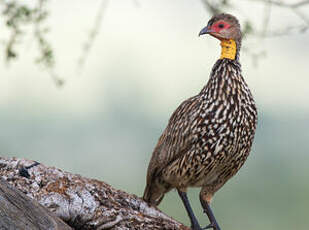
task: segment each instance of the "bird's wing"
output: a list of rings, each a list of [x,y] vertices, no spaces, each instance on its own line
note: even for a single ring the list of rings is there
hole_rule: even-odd
[[[200,105],[200,99],[198,95],[188,99],[181,104],[175,111],[172,115],[166,128],[163,133],[159,139],[157,144],[153,152],[151,160],[148,167],[147,182],[151,182],[153,177],[157,175],[171,162],[180,157],[188,151],[192,146],[196,138],[193,134],[192,130],[198,123],[198,113]]]

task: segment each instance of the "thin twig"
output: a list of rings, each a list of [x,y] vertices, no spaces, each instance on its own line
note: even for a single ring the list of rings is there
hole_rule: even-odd
[[[309,0],[299,1],[301,2],[295,3],[286,3],[282,1],[267,0],[270,4],[282,7],[292,8],[296,8],[301,7],[305,5],[309,4]],[[265,0],[249,0],[252,1],[265,2]]]
[[[88,38],[84,44],[83,46],[82,53],[79,58],[78,61],[78,66],[79,74],[82,69],[89,54],[94,43],[96,37],[99,33],[103,19],[105,11],[108,5],[109,0],[103,0],[100,7],[99,8],[96,15],[94,24],[89,34]]]
[[[301,7],[305,5],[309,4],[309,1],[307,0],[303,0],[305,1],[301,1],[297,3],[291,4],[293,8],[294,7],[297,8],[297,7]]]
[[[281,1],[267,0],[249,0],[251,1],[266,2],[271,5],[274,5],[279,7],[290,8],[292,11],[293,12],[308,25],[309,25],[309,19],[305,14],[300,11],[300,8],[306,5],[309,5],[309,0],[299,1],[301,2],[295,3],[286,3]]]
[[[202,2],[206,10],[211,12],[212,14],[216,14],[220,12],[218,8],[212,4],[207,0],[202,0]]]
[[[309,18],[298,9],[300,8],[293,8],[293,12],[301,19],[309,26]]]
[[[267,0],[265,6],[266,7],[264,16],[263,21],[263,26],[264,24],[262,34],[265,36],[267,33],[270,20],[271,13],[271,9],[272,5],[271,6],[270,0]]]
[[[55,72],[54,68],[55,64],[54,56],[53,55],[53,51],[49,44],[44,37],[44,29],[41,28],[42,21],[41,18],[43,17],[46,12],[45,13],[43,9],[45,2],[46,4],[46,0],[38,0],[36,18],[34,21],[34,37],[35,37],[42,56],[37,59],[37,62],[42,64],[45,68],[57,87],[61,87],[64,83],[64,80],[59,77]]]

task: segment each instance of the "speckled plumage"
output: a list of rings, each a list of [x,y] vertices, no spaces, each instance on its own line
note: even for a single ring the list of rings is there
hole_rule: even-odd
[[[241,73],[241,66],[239,62],[238,54],[240,46],[240,38],[237,42],[238,46],[237,57],[235,60],[227,59],[219,59],[212,68],[209,81],[203,88],[199,94],[186,100],[175,110],[170,119],[154,150],[148,167],[147,182],[143,198],[151,204],[158,205],[163,198],[164,194],[174,188],[185,192],[188,187],[202,187],[201,196],[205,201],[209,202],[216,191],[222,187],[240,168],[248,157],[254,137],[257,121],[257,112],[254,100],[250,91]]]
[[[237,60],[219,59],[213,68],[209,81],[199,94],[184,101],[176,110],[171,117],[167,126],[159,140],[151,159],[148,170],[147,179],[147,187],[143,198],[156,205],[160,202],[156,201],[172,188],[177,188],[184,189],[188,187],[211,187],[210,196],[232,176],[236,173],[243,164],[249,154],[255,131],[257,114],[255,104],[250,91],[241,74],[241,67]]]

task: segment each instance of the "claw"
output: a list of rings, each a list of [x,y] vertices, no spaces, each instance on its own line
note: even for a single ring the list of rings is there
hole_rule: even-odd
[[[210,229],[212,228],[214,230],[220,230],[219,226],[218,225],[214,223],[210,223],[210,224],[203,228],[203,230]]]
[[[203,228],[202,228],[198,225],[194,226],[191,226],[191,229],[194,230],[203,230]]]
[[[194,230],[203,230],[203,228],[201,228],[199,224],[196,222],[197,223],[193,223],[191,226],[191,229]]]
[[[210,229],[211,228],[215,229],[215,225],[212,223],[210,223],[210,224],[203,228],[203,230]]]

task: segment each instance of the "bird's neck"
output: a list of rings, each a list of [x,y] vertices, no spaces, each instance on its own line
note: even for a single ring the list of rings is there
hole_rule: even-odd
[[[224,59],[220,59],[216,62],[211,71],[210,78],[207,83],[201,91],[200,93],[205,99],[210,100],[215,100],[219,99],[224,101],[228,95],[239,94],[239,89],[241,92],[247,90],[242,88],[246,84],[241,74],[241,66],[237,59],[232,60],[225,58]]]
[[[238,59],[238,54],[237,45],[235,41],[231,39],[227,40],[223,39],[222,41],[221,39],[221,44],[220,44],[222,48],[221,50],[221,54],[220,59],[224,59],[225,58],[233,60]]]

